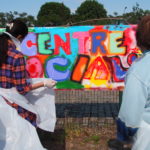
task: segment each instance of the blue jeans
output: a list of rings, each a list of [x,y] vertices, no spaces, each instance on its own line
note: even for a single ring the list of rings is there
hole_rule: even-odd
[[[117,138],[119,141],[126,142],[130,141],[135,134],[137,132],[138,128],[135,128],[127,127],[124,122],[119,119],[118,118],[116,122],[117,124]]]

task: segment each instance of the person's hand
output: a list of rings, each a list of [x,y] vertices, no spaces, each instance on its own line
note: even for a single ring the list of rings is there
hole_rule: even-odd
[[[49,78],[48,79],[44,79],[43,84],[44,82],[44,87],[53,88],[56,84],[58,82]]]

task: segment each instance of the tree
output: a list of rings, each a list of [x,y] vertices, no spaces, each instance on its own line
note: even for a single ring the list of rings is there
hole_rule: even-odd
[[[13,13],[17,15],[15,16],[16,18],[21,20],[26,23],[28,27],[31,27],[36,25],[36,21],[34,17],[31,15],[29,15],[25,12],[21,13],[17,13],[15,12]]]
[[[36,21],[34,17],[33,16],[26,14],[28,13],[22,12],[24,13],[19,13],[16,11],[12,12],[12,11],[8,12],[5,13],[1,12],[0,13],[0,27],[4,27],[5,28],[7,23],[14,19],[19,19],[23,21],[27,24],[28,27],[33,26],[36,24]]]
[[[1,12],[0,13],[0,27],[5,27],[6,23],[5,13]]]
[[[48,2],[41,6],[40,11],[38,13],[37,17],[38,21],[38,25],[43,26],[48,26],[46,25],[50,26],[48,25],[54,26],[55,24],[55,26],[67,24],[65,23],[69,22],[70,16],[70,9],[63,4],[64,3],[52,2]]]
[[[141,8],[140,7],[138,3],[136,3],[136,5],[132,7],[132,12],[127,13],[123,14],[123,16],[128,23],[131,24],[137,24],[142,17],[146,15],[150,14],[150,11],[148,10],[144,10]]]
[[[81,3],[81,5],[77,8],[76,13],[77,17],[78,16],[80,22],[82,20],[83,21],[91,19],[93,19],[106,18],[107,16],[107,12],[103,6],[103,5],[97,2],[97,0],[86,0],[85,2]],[[91,22],[90,23],[91,25]]]

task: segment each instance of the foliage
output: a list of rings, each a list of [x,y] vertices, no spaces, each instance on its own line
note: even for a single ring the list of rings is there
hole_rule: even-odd
[[[6,27],[6,24],[12,20],[17,18],[22,20],[23,21],[30,27],[35,26],[49,26],[70,25],[96,25],[117,24],[121,24],[119,23],[126,24],[137,24],[141,17],[145,16],[150,14],[150,10],[144,10],[140,7],[138,3],[137,3],[132,7],[132,11],[127,13],[124,12],[127,8],[126,6],[122,15],[119,15],[117,11],[112,14],[107,16],[107,10],[105,10],[104,6],[96,0],[86,0],[76,9],[75,13],[71,14],[70,9],[63,4],[64,3],[52,2],[48,2],[41,6],[40,11],[39,10],[37,17],[37,21],[34,16],[30,15],[29,15],[25,12],[20,13],[16,11],[12,12],[12,11],[4,13],[5,12],[0,12],[0,27],[2,28]],[[116,19],[118,18],[124,18],[122,19]]]
[[[36,21],[34,17],[32,15],[28,15],[28,14],[24,12],[17,15],[19,16],[17,18],[23,21],[27,24],[27,26],[31,27],[36,25]]]
[[[97,0],[86,0],[85,2],[81,3],[81,5],[77,8],[76,13],[76,17],[78,20],[76,21],[82,21],[94,19],[105,18],[107,17],[107,12],[103,6],[103,5],[97,2]],[[88,22],[83,24],[92,24],[95,22],[91,23],[93,22]]]
[[[34,25],[36,21],[34,17],[30,15],[26,14],[28,13],[22,12],[24,13],[19,13],[16,11],[12,12],[12,11],[8,12],[5,13],[1,12],[0,13],[0,27],[6,27],[6,24],[12,20],[15,19],[20,19],[25,22],[28,26],[34,26]]]
[[[54,26],[63,25],[67,23],[68,21],[69,23],[70,15],[70,9],[63,4],[64,3],[52,2],[48,2],[41,6],[40,10],[37,17],[38,21],[38,25],[43,26]]]
[[[123,16],[128,23],[129,24],[137,24],[142,17],[146,15],[149,15],[150,13],[150,11],[148,10],[144,10],[141,8],[140,7],[138,3],[136,3],[136,5],[132,7],[132,12],[127,13],[123,14]]]

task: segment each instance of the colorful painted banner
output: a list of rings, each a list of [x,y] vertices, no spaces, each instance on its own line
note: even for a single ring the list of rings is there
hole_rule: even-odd
[[[30,28],[29,31],[30,31],[28,35],[22,43],[22,51],[25,56],[26,60],[27,66],[26,66],[31,78],[43,78],[41,77],[51,78],[58,81],[56,88],[59,89],[82,89],[86,88],[95,89],[119,89],[124,87],[124,80],[126,72],[134,60],[138,57],[139,51],[136,45],[135,33],[136,31],[136,25],[106,25],[104,26],[82,26],[60,27],[40,27]]]

